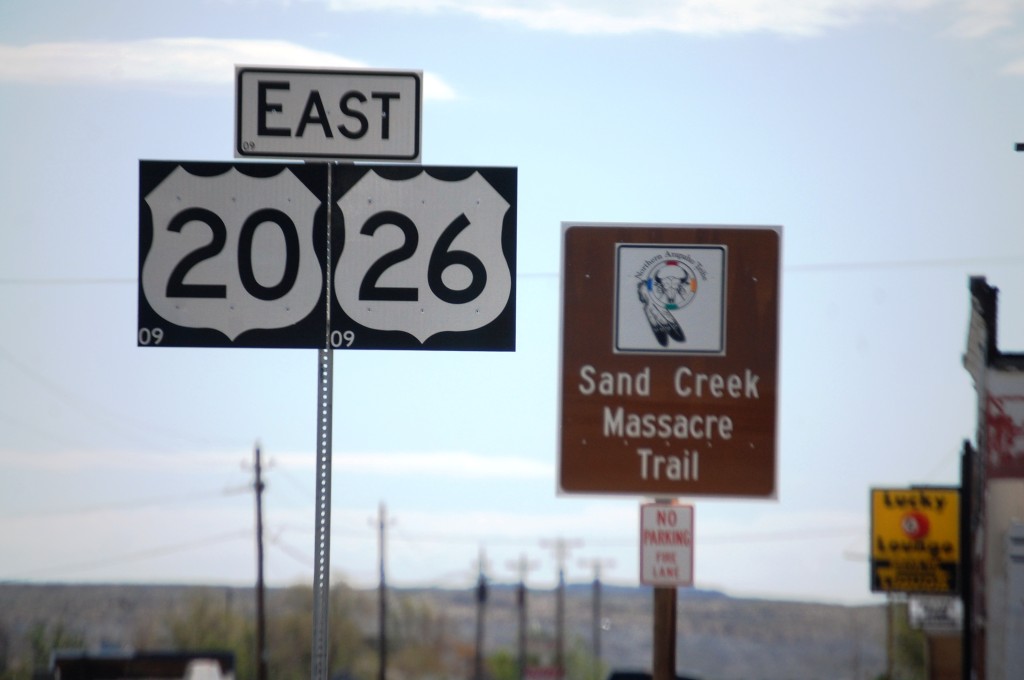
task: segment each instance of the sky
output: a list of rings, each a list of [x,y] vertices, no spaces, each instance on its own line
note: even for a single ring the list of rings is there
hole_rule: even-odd
[[[604,582],[638,583],[640,497],[557,494],[561,223],[565,221],[782,226],[776,500],[688,499],[695,507],[695,585],[740,596],[850,603],[874,602],[867,563],[870,488],[957,484],[962,442],[975,439],[976,394],[962,363],[969,311],[968,278],[979,274],[1000,290],[999,346],[1005,351],[1024,350],[1024,157],[1014,146],[1024,140],[1024,8],[1006,0],[723,0],[719,2],[549,0],[174,0],[5,0],[0,12],[0,416],[0,583],[92,582],[251,584],[255,578],[253,451],[258,442],[265,460],[266,577],[273,586],[312,583],[318,360],[315,350],[137,347],[139,159],[233,161],[234,65],[415,69],[424,72],[423,164],[518,167],[516,351],[512,352],[338,351],[333,358],[332,580],[371,588],[378,576],[378,511],[387,508],[387,580],[396,585],[470,586],[482,556],[489,579],[513,583],[525,558],[529,585],[549,589],[557,579],[556,541],[570,547],[564,565],[568,582],[589,582],[599,564]]]

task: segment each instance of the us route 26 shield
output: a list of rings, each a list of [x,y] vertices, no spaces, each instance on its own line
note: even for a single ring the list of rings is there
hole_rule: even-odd
[[[516,205],[517,173],[515,168],[379,166],[336,166],[333,185],[335,233],[344,236],[332,242],[333,289],[331,317],[332,343],[340,348],[385,349],[464,349],[506,351],[515,350]]]

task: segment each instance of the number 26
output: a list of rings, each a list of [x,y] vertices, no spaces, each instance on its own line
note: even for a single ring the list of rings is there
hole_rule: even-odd
[[[485,289],[487,278],[486,268],[479,258],[467,251],[451,250],[452,242],[471,224],[465,214],[461,214],[443,230],[432,250],[427,269],[427,281],[430,291],[439,299],[449,304],[464,304],[476,299]],[[417,287],[379,286],[379,278],[390,268],[411,258],[419,246],[419,234],[415,224],[407,215],[393,211],[382,211],[370,217],[361,228],[360,233],[372,237],[380,227],[391,225],[396,227],[403,233],[403,242],[399,247],[384,254],[367,269],[359,288],[359,299],[382,301],[417,301],[420,294]],[[470,282],[465,288],[455,289],[448,286],[442,277],[446,269],[458,265],[465,267],[470,272]]]

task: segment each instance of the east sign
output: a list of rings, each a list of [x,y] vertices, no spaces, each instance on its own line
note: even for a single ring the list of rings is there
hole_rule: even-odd
[[[311,158],[418,162],[421,154],[422,73],[417,71],[290,69],[238,66],[236,70],[236,109],[235,156],[243,157]]]
[[[443,166],[184,162],[140,161],[138,345],[146,346],[505,350],[515,349],[516,169]]]
[[[958,488],[923,487],[904,489],[871,489],[871,588],[873,592],[894,592],[932,594],[955,594],[960,592],[961,582],[960,533],[960,493]]]
[[[771,498],[776,494],[776,439],[780,228],[673,225],[567,223],[563,225],[562,321],[560,386],[559,485],[563,493],[637,494],[651,497],[710,496]]]

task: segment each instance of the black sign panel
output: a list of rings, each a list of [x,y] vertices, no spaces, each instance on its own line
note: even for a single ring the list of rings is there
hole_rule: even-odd
[[[344,236],[333,240],[332,346],[378,348],[496,350],[515,349],[516,169],[396,166],[337,166],[334,185],[336,213],[333,234]]]
[[[139,346],[339,348],[366,349],[511,350],[515,349],[516,169],[423,166],[219,163],[140,161]]]

